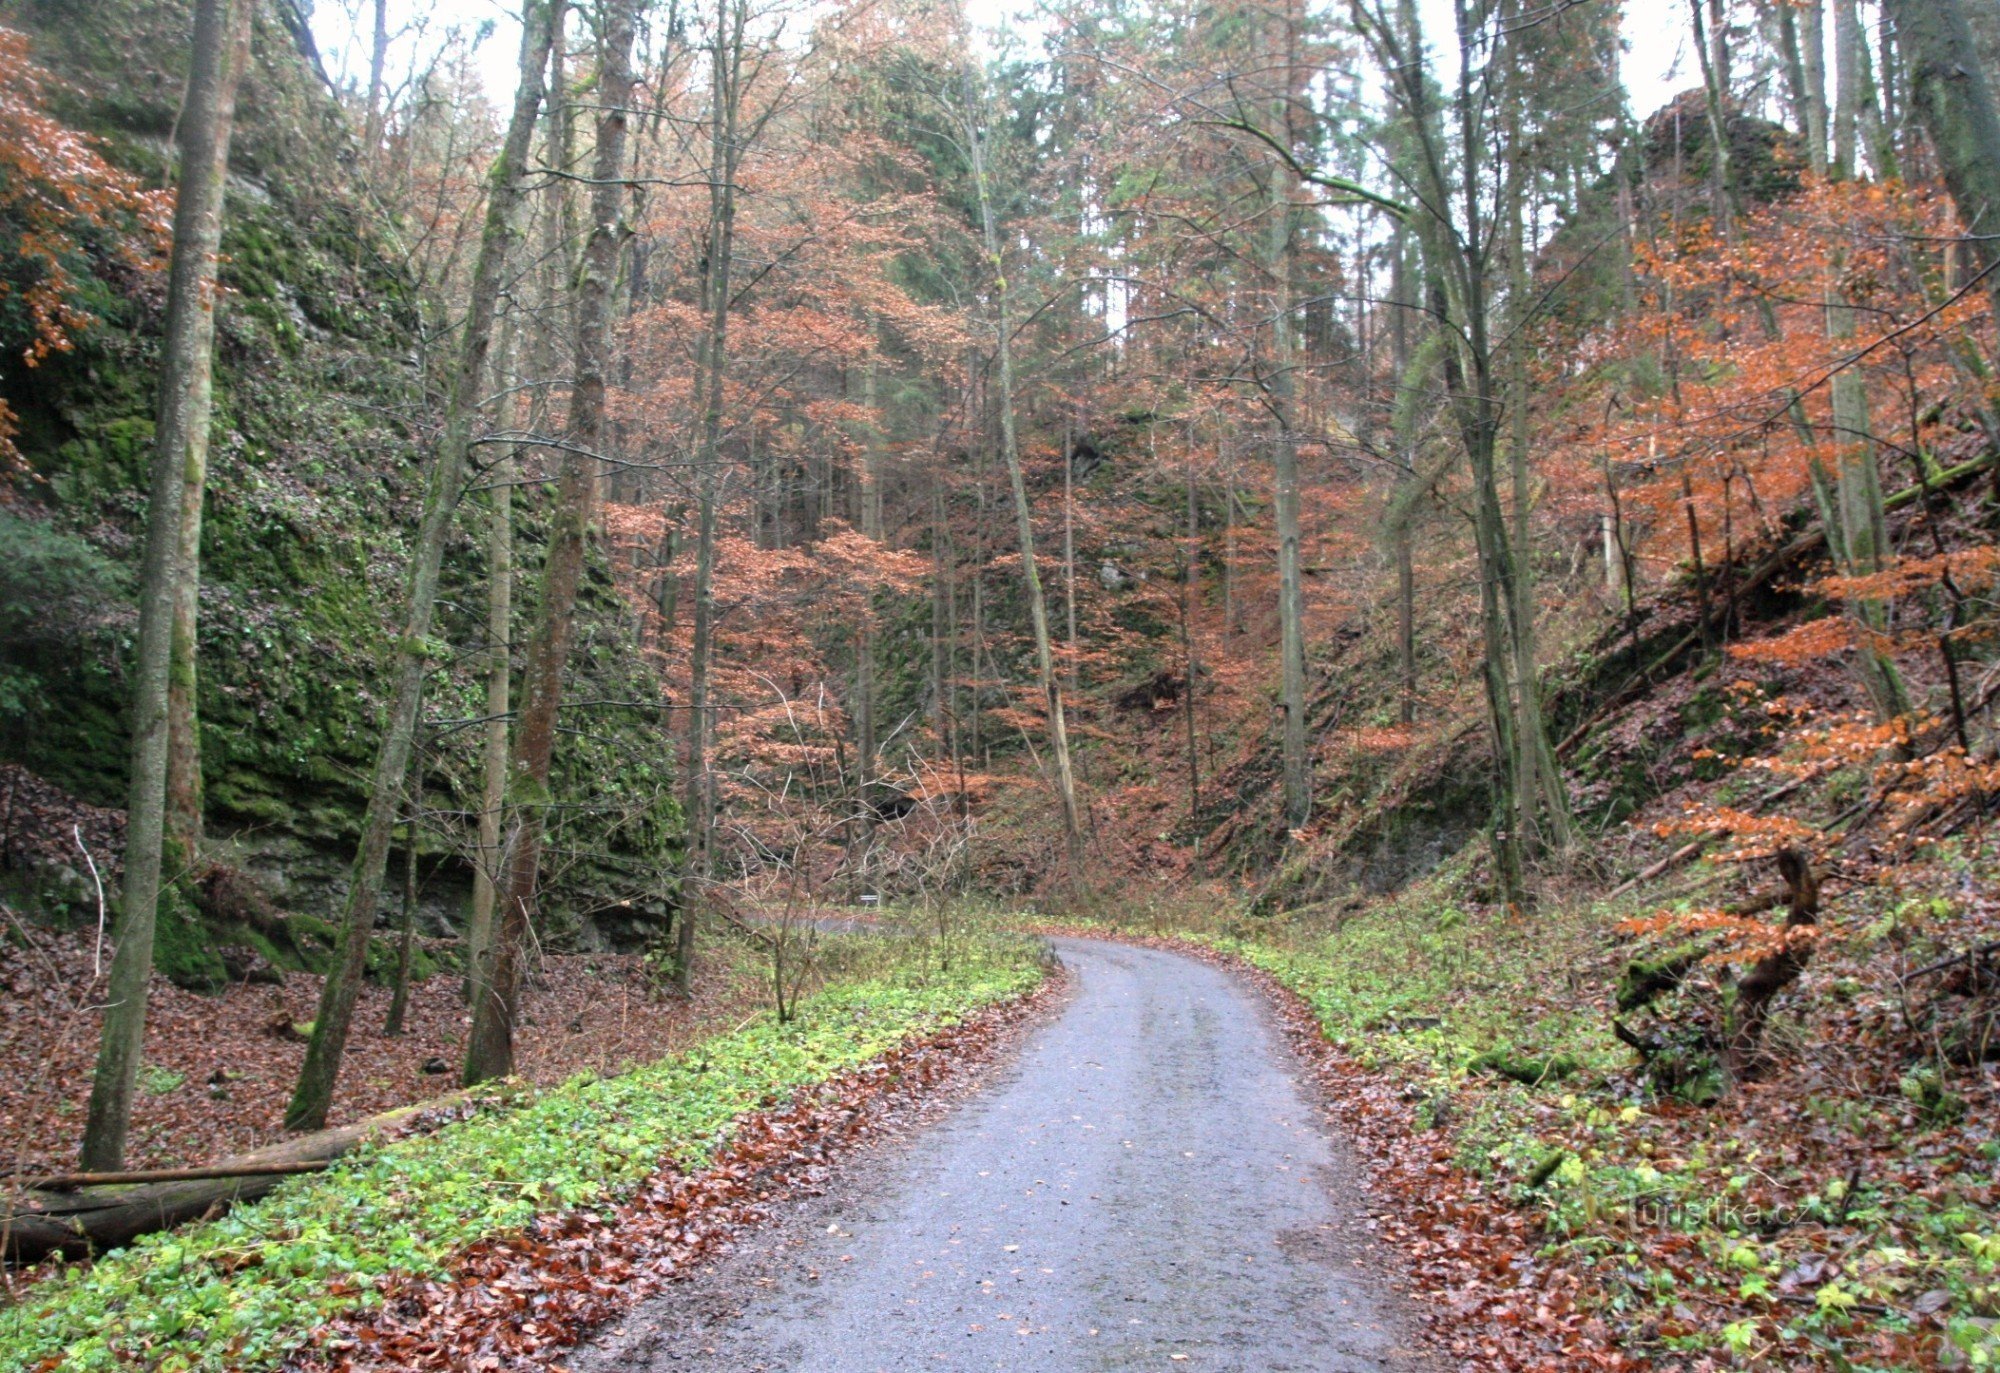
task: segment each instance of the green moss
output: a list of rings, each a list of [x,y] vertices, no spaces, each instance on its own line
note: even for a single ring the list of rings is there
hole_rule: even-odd
[[[154,968],[175,985],[192,991],[211,992],[220,990],[228,984],[228,974],[213,940],[179,886],[169,886],[162,891],[155,922]]]
[[[1493,1073],[1530,1087],[1560,1081],[1574,1074],[1581,1066],[1575,1058],[1564,1054],[1541,1056],[1521,1053],[1511,1048],[1499,1048],[1477,1055],[1468,1064],[1468,1071]]]
[[[222,244],[213,441],[203,534],[198,706],[210,829],[333,854],[353,851],[386,702],[388,655],[420,492],[421,431],[435,393],[410,359],[421,356],[415,285],[378,242],[375,211],[350,193],[336,164],[345,137],[341,117],[269,14],[261,15],[254,76],[241,114]],[[22,417],[23,487],[67,535],[84,538],[129,571],[141,555],[158,370],[158,302],[83,262],[78,278],[102,324],[81,334],[75,350],[3,379],[7,401]],[[547,937],[560,945],[589,910],[644,896],[670,906],[683,828],[655,711],[643,707],[579,710],[566,719],[552,786],[559,809],[551,845],[568,855],[546,892]],[[186,38],[165,39],[186,15],[142,0],[30,0],[18,18],[43,58],[73,84],[65,113],[105,139],[109,157],[158,178],[157,133],[171,126]],[[31,729],[0,723],[0,753],[99,805],[123,803],[132,607],[117,605],[101,652],[49,654],[20,689],[39,704]],[[484,560],[477,505],[469,502],[447,560],[425,711],[447,719],[482,711],[477,662],[455,650],[482,637]],[[658,690],[633,649],[629,614],[595,553],[581,606],[572,700],[646,701]],[[200,941],[247,943],[280,967],[311,966],[325,954],[310,930],[295,938],[225,928],[165,930],[167,956],[192,986],[214,978]],[[429,754],[430,785],[447,806],[470,806],[478,783],[477,732],[456,731]],[[540,509],[531,497],[518,504],[522,548],[541,541]],[[531,576],[517,591],[518,637],[534,615]],[[294,904],[332,905],[297,883]]]
[[[1643,1008],[1660,995],[1677,987],[1690,970],[1697,965],[1706,952],[1706,946],[1690,941],[1664,951],[1630,960],[1622,972],[1615,993],[1615,1002],[1620,1013],[1627,1013]]]

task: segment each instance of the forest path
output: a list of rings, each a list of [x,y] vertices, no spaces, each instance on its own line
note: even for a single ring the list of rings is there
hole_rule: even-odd
[[[577,1370],[768,1369],[808,1373],[871,1373],[875,1370],[1298,1369],[1324,1373],[1431,1368],[1409,1337],[1417,1324],[1408,1301],[1372,1269],[1362,1165],[1334,1140],[1260,998],[1222,971],[1187,956],[1096,941],[1056,941],[1077,983],[1068,1003],[983,1090],[913,1140],[842,1168],[829,1192],[788,1207],[719,1263],[640,1309],[570,1365]]]

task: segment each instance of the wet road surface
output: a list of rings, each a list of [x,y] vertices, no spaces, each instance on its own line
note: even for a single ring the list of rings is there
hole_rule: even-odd
[[[910,1370],[1395,1370],[1432,1369],[1409,1337],[1415,1323],[1407,1299],[1382,1278],[1367,1230],[1361,1167],[1332,1139],[1257,996],[1211,965],[1167,952],[1093,941],[1057,941],[1077,983],[1070,1001],[985,1088],[908,1144],[853,1163],[828,1194],[799,1203],[712,1268],[643,1307],[570,1364],[581,1373],[693,1368],[841,1373]]]

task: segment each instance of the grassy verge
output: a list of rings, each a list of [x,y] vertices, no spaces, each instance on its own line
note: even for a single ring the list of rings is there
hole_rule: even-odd
[[[84,1269],[33,1285],[20,1305],[0,1312],[0,1368],[85,1370],[143,1367],[168,1373],[273,1368],[325,1318],[369,1305],[384,1275],[443,1273],[454,1254],[478,1239],[518,1229],[538,1213],[611,1203],[663,1165],[698,1169],[728,1137],[737,1118],[1031,987],[1042,976],[1029,946],[1016,940],[967,940],[945,971],[919,940],[830,941],[829,962],[839,979],[808,999],[788,1025],[768,1015],[684,1053],[620,1077],[576,1079],[528,1099],[492,1100],[471,1117],[429,1135],[358,1152],[328,1173],[288,1183],[263,1201],[217,1220],[156,1235]]]
[[[1909,1084],[1928,1080],[1902,1044],[1893,967],[1932,956],[1886,945],[1877,911],[1858,905],[1831,918],[1831,935],[1771,1035],[1777,1064],[1734,1099],[1701,1107],[1649,1088],[1611,1029],[1612,990],[1633,947],[1615,932],[1624,913],[1584,901],[1552,902],[1528,918],[1454,905],[1452,883],[1439,879],[1341,920],[1250,918],[1212,909],[1181,920],[1148,911],[1100,924],[1108,932],[1174,936],[1231,954],[1270,974],[1309,1003],[1328,1039],[1414,1106],[1415,1128],[1437,1140],[1483,1203],[1529,1216],[1538,1271],[1559,1267],[1579,1276],[1581,1298],[1628,1354],[1725,1366],[1877,1370],[2000,1366],[2000,1201],[1990,1073],[1946,1068],[1943,1111]]]

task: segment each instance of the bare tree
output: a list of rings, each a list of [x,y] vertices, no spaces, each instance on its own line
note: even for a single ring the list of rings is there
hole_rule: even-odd
[[[185,528],[190,502],[198,514],[205,477],[212,402],[216,269],[237,88],[248,57],[251,0],[198,0],[195,10],[189,78],[176,130],[180,166],[146,542],[141,582],[139,642],[134,678],[128,824],[117,943],[80,1164],[87,1172],[121,1169],[132,1097],[142,1056],[154,933],[161,889],[168,776],[172,652],[183,580],[195,574],[182,566],[190,537]]]
[[[1038,684],[1048,722],[1057,791],[1063,814],[1069,882],[1081,880],[1084,853],[1081,822],[1061,683],[1055,672],[1046,598],[1036,560],[1031,506],[1026,490],[1017,431],[1016,382],[1013,354],[1013,319],[984,126],[987,116],[983,93],[969,45],[961,44],[962,83],[957,101],[944,103],[957,126],[972,175],[992,293],[1001,445],[1014,504],[1024,584],[1035,646]]]
[[[332,969],[324,986],[298,1084],[285,1116],[288,1129],[315,1129],[324,1126],[362,979],[416,730],[423,678],[430,661],[427,647],[445,544],[465,483],[504,271],[516,237],[527,159],[541,101],[552,42],[550,0],[530,0],[525,10],[517,89],[505,142],[488,173],[486,209],[465,324],[441,433],[427,465],[422,516],[406,574],[405,622],[397,642],[396,665],[387,725],[379,747],[352,875],[343,908]]]
[[[575,609],[596,501],[596,463],[609,429],[605,414],[614,280],[627,233],[624,160],[633,80],[630,61],[641,0],[607,0],[600,18],[597,141],[591,179],[591,227],[576,288],[577,371],[570,404],[569,443],[564,456],[542,574],[536,623],[526,651],[521,712],[510,767],[510,828],[489,979],[477,988],[463,1079],[469,1085],[511,1073],[522,968],[537,895],[557,719],[574,627]]]

